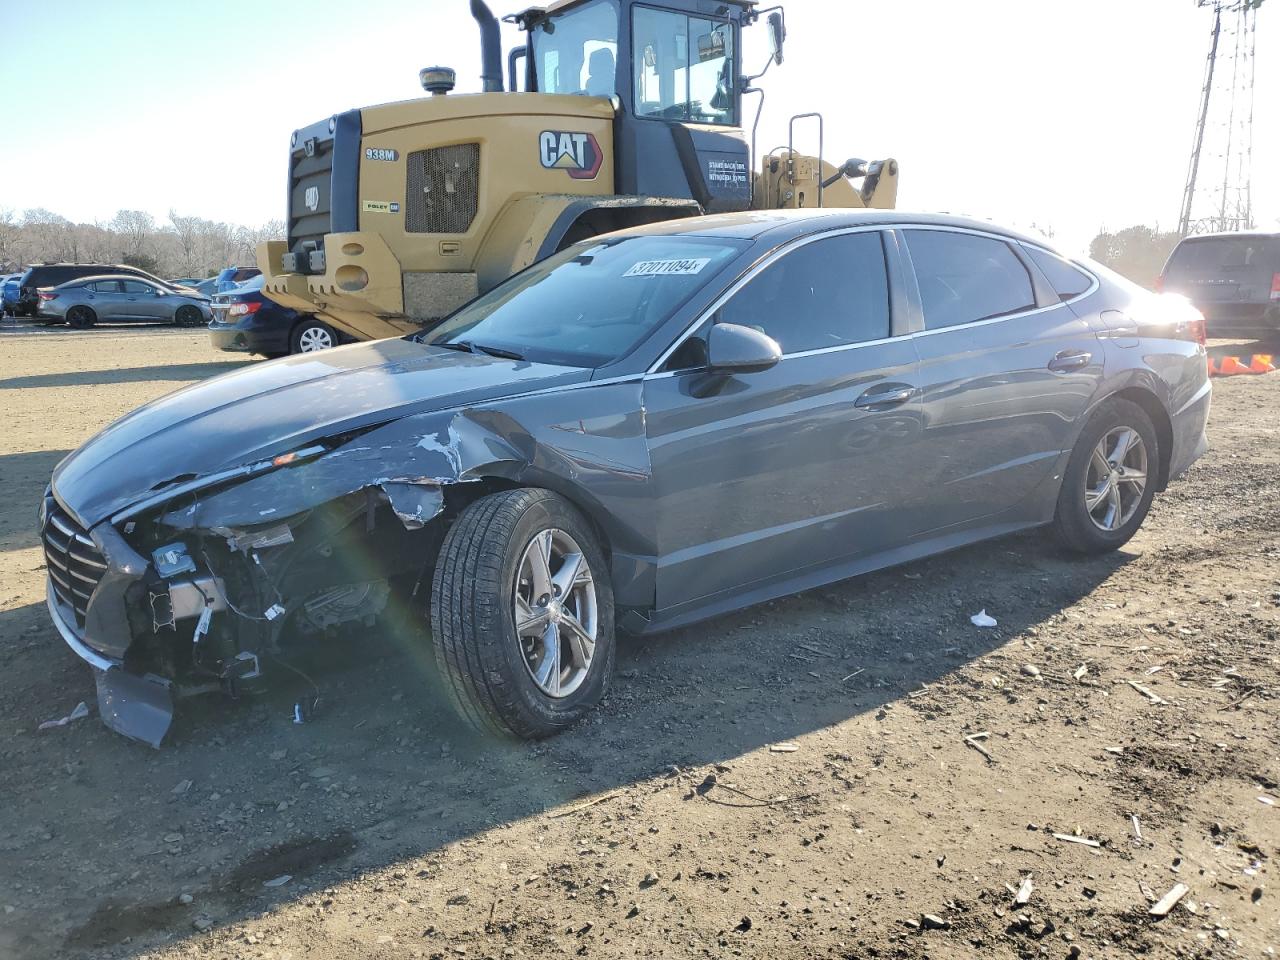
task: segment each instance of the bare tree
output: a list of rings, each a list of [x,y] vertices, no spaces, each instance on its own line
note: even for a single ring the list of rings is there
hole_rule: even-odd
[[[65,260],[105,263],[128,262],[166,277],[211,275],[228,265],[253,264],[256,246],[260,241],[284,236],[284,223],[276,220],[253,228],[169,212],[168,222],[160,226],[146,211],[121,210],[108,222],[76,224],[45,208],[32,208],[17,217],[12,211],[0,210],[0,268],[19,267],[31,262]]]
[[[148,242],[156,232],[155,218],[143,211],[131,210],[119,210],[108,226],[121,242],[121,259],[128,264],[150,259],[147,255]]]

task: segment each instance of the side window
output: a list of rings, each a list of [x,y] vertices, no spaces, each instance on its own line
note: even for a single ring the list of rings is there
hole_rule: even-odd
[[[120,282],[112,280],[102,280],[89,285],[90,289],[97,293],[120,293]]]
[[[735,120],[733,113],[733,27],[729,22],[706,19],[637,6],[633,14],[633,68],[635,72],[635,114],[640,117],[714,124],[732,124]]]
[[[154,288],[147,284],[140,281],[132,280],[120,281],[125,294],[149,294],[154,292]]]
[[[998,317],[1036,307],[1030,275],[1006,242],[993,238],[947,231],[910,229],[904,231],[922,301],[926,329],[939,329]]]
[[[733,296],[719,311],[718,320],[753,327],[775,339],[786,354],[886,338],[891,334],[887,277],[882,241],[879,231],[838,235],[808,243],[774,261]]]
[[[1084,293],[1092,286],[1093,278],[1063,258],[1034,246],[1023,245],[1031,259],[1044,274],[1061,299],[1065,301]]]

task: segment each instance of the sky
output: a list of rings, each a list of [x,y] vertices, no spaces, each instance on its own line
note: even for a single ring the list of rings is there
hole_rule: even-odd
[[[1098,231],[1140,224],[1176,228],[1212,17],[1192,0],[788,0],[785,62],[768,71],[760,140],[762,150],[785,142],[789,115],[817,110],[826,118],[826,159],[895,157],[901,165],[899,208],[956,212],[1051,232],[1065,247],[1081,251]],[[418,97],[418,68],[442,63],[458,70],[458,93],[479,90],[479,35],[465,0],[218,0],[217,4],[187,0],[0,0],[0,99],[18,108],[0,128],[0,211],[45,207],[76,221],[107,220],[119,209],[144,209],[163,221],[169,211],[249,225],[283,217],[288,141],[293,129],[351,107]],[[1280,0],[1258,11],[1253,206],[1259,226],[1280,229],[1280,72]],[[767,41],[762,23],[744,37],[745,66],[764,65]],[[518,30],[503,24],[504,49],[518,42]],[[523,5],[489,0],[499,17]]]

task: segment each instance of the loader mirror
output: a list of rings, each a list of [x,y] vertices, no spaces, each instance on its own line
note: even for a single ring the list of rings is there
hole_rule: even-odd
[[[775,11],[769,14],[768,21],[770,51],[774,63],[780,65],[783,61],[783,48],[786,32],[782,11]]]

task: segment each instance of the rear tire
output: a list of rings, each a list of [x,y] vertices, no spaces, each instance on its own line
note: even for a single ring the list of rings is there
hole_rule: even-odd
[[[589,524],[571,504],[546,489],[522,489],[486,495],[463,510],[445,536],[434,572],[431,602],[431,627],[436,659],[452,703],[461,717],[481,732],[536,740],[557,734],[581,720],[605,696],[615,658],[613,597],[604,555]]]
[[[1063,478],[1053,525],[1056,536],[1067,548],[1082,554],[1099,554],[1120,548],[1137,532],[1149,510],[1158,477],[1160,458],[1157,433],[1148,414],[1138,404],[1116,397],[1102,404],[1089,420],[1076,443]]]
[[[95,313],[90,307],[78,305],[67,311],[66,321],[70,327],[77,329],[83,329],[94,326],[97,318]]]
[[[331,348],[337,345],[337,335],[327,324],[315,319],[308,319],[300,322],[293,329],[290,340],[290,352],[295,354],[314,352]]]
[[[185,305],[178,308],[175,314],[175,323],[180,326],[187,327],[193,327],[201,324],[203,317],[199,308],[191,305]]]

